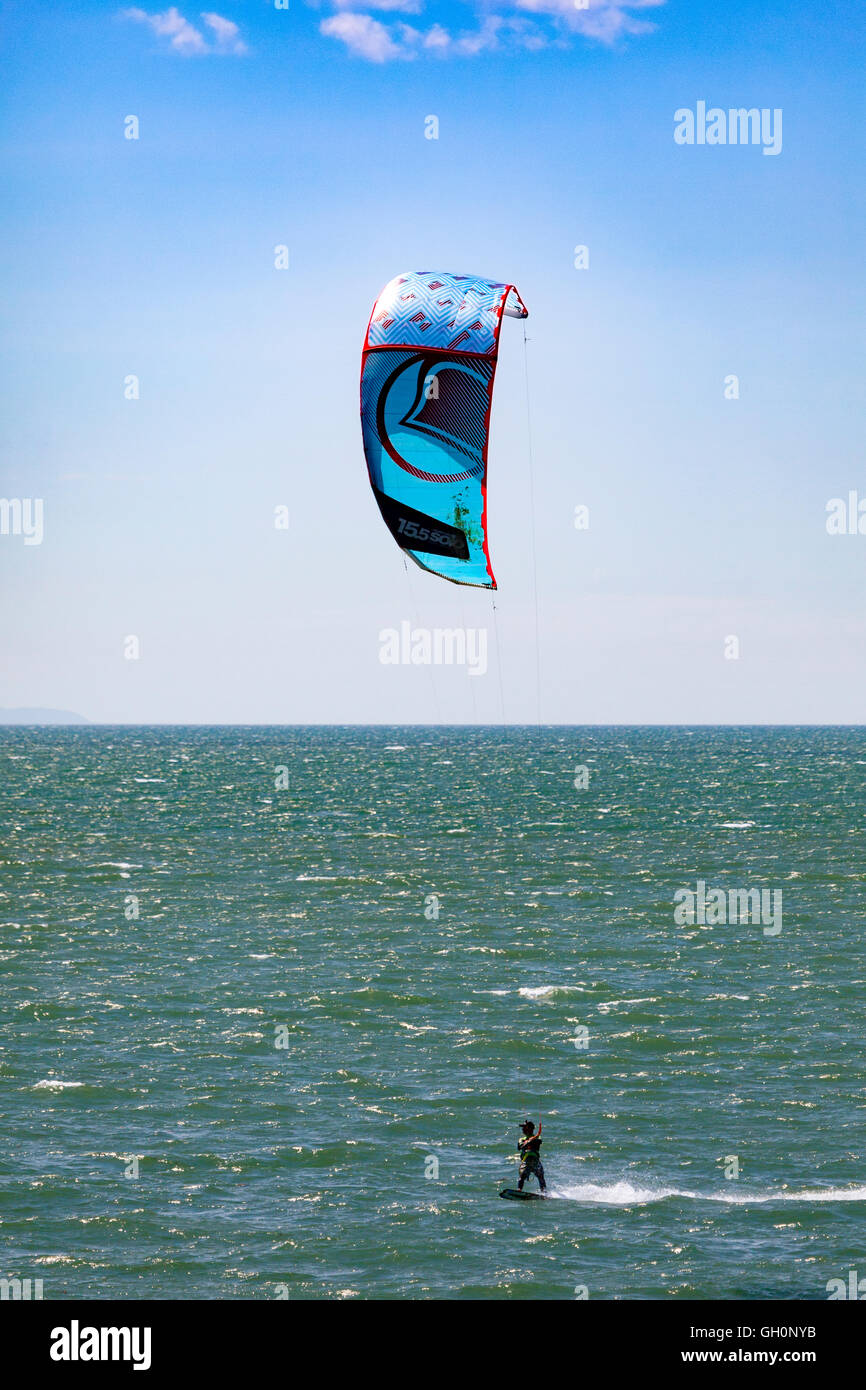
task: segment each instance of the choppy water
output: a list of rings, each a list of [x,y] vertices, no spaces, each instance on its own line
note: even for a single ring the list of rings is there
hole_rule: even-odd
[[[45,1297],[274,1297],[282,1284],[291,1296],[571,1298],[582,1285],[592,1298],[826,1297],[826,1280],[865,1271],[864,1068],[866,730],[722,729],[18,729],[0,730],[0,1045],[0,1275],[43,1278]],[[768,936],[759,923],[677,925],[673,895],[701,879],[710,887],[782,889],[782,932]],[[516,1122],[541,1113],[552,1202],[499,1202],[498,1187],[513,1182]],[[589,768],[589,787],[574,787],[577,766]],[[130,1156],[140,1155],[138,1178],[124,1176]],[[739,1158],[739,1178],[724,1176],[730,1155]]]

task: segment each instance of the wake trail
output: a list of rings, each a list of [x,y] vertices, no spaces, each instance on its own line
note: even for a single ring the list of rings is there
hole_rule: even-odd
[[[768,1191],[733,1193],[728,1191],[702,1192],[663,1186],[644,1186],[623,1180],[612,1183],[586,1183],[550,1186],[550,1196],[555,1199],[591,1205],[626,1206],[646,1205],[673,1199],[683,1199],[698,1202],[741,1206],[787,1202],[837,1202],[866,1201],[866,1186],[847,1188],[805,1189],[801,1191]]]

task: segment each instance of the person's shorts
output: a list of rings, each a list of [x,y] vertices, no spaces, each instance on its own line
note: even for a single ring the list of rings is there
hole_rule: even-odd
[[[541,1185],[545,1183],[543,1167],[539,1159],[534,1155],[530,1155],[521,1162],[519,1170],[519,1177],[522,1181],[531,1176],[535,1176]]]

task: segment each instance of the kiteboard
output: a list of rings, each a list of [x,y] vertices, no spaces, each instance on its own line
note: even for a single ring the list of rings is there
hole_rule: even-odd
[[[512,1200],[545,1200],[546,1194],[538,1192],[522,1191],[510,1188],[506,1188],[499,1192],[499,1197]]]

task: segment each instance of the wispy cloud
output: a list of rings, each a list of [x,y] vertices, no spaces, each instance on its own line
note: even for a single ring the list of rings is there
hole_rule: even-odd
[[[441,57],[472,57],[491,50],[541,49],[576,34],[610,45],[624,36],[651,32],[656,26],[639,14],[664,4],[666,0],[591,0],[579,9],[574,0],[501,0],[499,14],[479,14],[476,29],[452,33],[437,21],[428,28],[417,28],[400,21],[385,23],[369,14],[347,8],[357,0],[331,0],[339,12],[320,24],[322,34],[342,41],[353,54],[380,63],[395,59],[412,59],[426,52]],[[419,14],[423,8],[423,0],[369,0],[365,9]]]
[[[125,18],[147,25],[159,37],[168,39],[168,46],[177,53],[187,55],[215,53],[240,55],[248,52],[247,47],[240,37],[240,32],[237,24],[213,12],[203,12],[200,17],[210,32],[210,39],[198,28],[180,13],[175,5],[162,12],[150,13],[136,6],[122,11]]]
[[[212,12],[202,12],[201,17],[212,32],[215,38],[215,43],[218,50],[240,55],[248,51],[245,43],[240,39],[239,26],[235,23]]]
[[[323,34],[341,40],[352,53],[375,62],[381,62],[406,55],[402,50],[399,42],[394,39],[386,26],[368,15],[344,12],[323,21],[320,27]]]
[[[367,0],[366,9],[382,12],[389,11],[395,11],[412,14],[420,13],[423,8],[423,0]],[[350,10],[357,0],[332,0],[338,10]]]
[[[511,0],[516,9],[545,17],[556,22],[563,28],[606,43],[612,43],[625,34],[640,34],[652,32],[656,25],[632,13],[658,8],[666,0],[590,0],[586,7],[578,8],[572,0]]]

